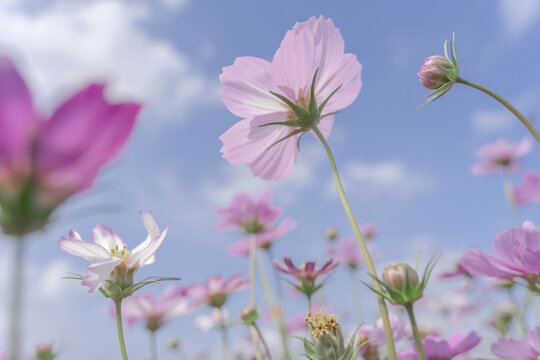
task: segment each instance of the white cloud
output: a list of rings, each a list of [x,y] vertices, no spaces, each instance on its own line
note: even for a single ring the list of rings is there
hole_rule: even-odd
[[[217,80],[210,80],[195,67],[186,57],[166,41],[155,38],[148,34],[141,25],[152,20],[151,8],[138,3],[115,1],[77,2],[57,1],[49,7],[38,12],[28,13],[16,7],[0,7],[0,52],[20,54],[20,66],[37,95],[37,100],[44,100],[43,104],[50,108],[57,101],[58,94],[70,92],[91,80],[105,80],[110,86],[110,95],[116,98],[128,98],[143,101],[146,110],[154,116],[161,118],[174,116],[175,121],[182,117],[192,104],[217,101]]]
[[[161,0],[162,5],[169,9],[178,10],[183,8],[188,4],[189,0]]]
[[[343,170],[341,178],[345,188],[352,193],[360,193],[364,196],[388,196],[393,197],[406,198],[425,190],[430,189],[434,186],[434,179],[430,176],[413,171],[404,164],[400,162],[381,162],[372,164],[359,162],[353,162],[346,165]],[[328,190],[333,194],[337,194],[333,181],[329,180]]]
[[[537,0],[500,0],[499,5],[499,10],[502,22],[507,34],[510,38],[515,39],[522,35],[533,26],[534,26],[540,14],[540,2]]]

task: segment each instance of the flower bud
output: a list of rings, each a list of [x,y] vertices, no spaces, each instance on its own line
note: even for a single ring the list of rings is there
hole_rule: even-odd
[[[453,65],[445,56],[439,55],[434,55],[436,56],[431,56],[425,59],[419,72],[417,73],[420,79],[421,84],[426,88],[431,90],[435,90],[439,88],[446,83],[452,81],[445,73],[441,68],[446,69],[453,69]]]
[[[252,306],[251,305],[242,309],[240,313],[240,317],[243,321],[245,325],[252,325],[258,318],[258,313],[256,309]]]
[[[337,229],[333,228],[329,228],[325,230],[325,236],[327,240],[331,242],[335,240],[336,240],[339,235],[339,233]]]
[[[56,356],[57,355],[53,352],[52,345],[49,343],[40,343],[38,344],[37,344],[34,351],[34,355],[36,360],[53,360]]]
[[[168,344],[168,348],[172,350],[175,350],[179,348],[181,344],[179,338],[173,338],[169,340]]]
[[[404,289],[405,285],[408,283],[411,287],[415,287],[419,282],[418,274],[413,268],[408,265],[404,263],[392,263],[386,267],[383,271],[382,275],[383,279],[383,283],[390,288],[394,289],[399,291]]]
[[[336,315],[332,314],[326,315],[321,311],[313,315],[310,313],[307,314],[306,321],[314,338],[314,347],[313,349],[317,359],[338,359],[345,352],[344,337],[340,326],[337,320]]]

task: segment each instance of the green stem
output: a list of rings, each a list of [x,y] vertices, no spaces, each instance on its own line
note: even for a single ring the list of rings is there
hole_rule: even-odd
[[[264,262],[264,259],[259,255],[261,254],[256,254],[256,258],[258,270],[259,275],[265,296],[269,307],[273,312],[278,311],[277,318],[277,325],[281,340],[284,353],[283,356],[286,360],[291,358],[290,352],[288,348],[287,339],[285,331],[285,323],[283,310],[281,307],[277,307],[275,301],[274,296]]]
[[[267,359],[270,360],[272,360],[271,354],[269,348],[265,339],[264,338],[262,333],[256,323],[253,323],[253,326],[257,333],[262,343],[264,348],[267,355]]]
[[[227,332],[226,327],[225,325],[221,325],[220,328],[221,328],[222,346],[222,358],[223,360],[227,360],[228,345],[227,342]]]
[[[490,96],[496,100],[509,110],[516,118],[518,118],[540,145],[540,135],[538,132],[524,115],[523,115],[512,105],[510,103],[494,92],[478,84],[471,82],[460,77],[457,77],[455,82],[467,85],[481,91]]]
[[[116,317],[118,335],[120,348],[123,360],[128,360],[128,358],[125,344],[123,330],[121,312],[121,307],[122,299],[115,299],[114,302],[115,303]]]
[[[343,206],[365,260],[369,273],[373,278],[377,278],[377,273],[365,241],[361,233],[357,222],[348,201],[342,185],[334,158],[330,148],[326,140],[316,125],[313,125],[313,130],[325,148],[330,164],[335,184]],[[377,294],[378,305],[380,314],[383,322],[389,360],[396,360],[396,352],[388,312],[384,298]],[[378,282],[372,279],[373,286],[377,291],[382,292],[382,288]]]
[[[21,312],[22,300],[22,293],[24,277],[24,260],[25,240],[21,237],[17,237],[14,239],[15,243],[15,251],[13,259],[12,277],[9,321],[9,343],[8,360],[19,360],[20,342]]]
[[[355,320],[359,323],[361,323],[362,319],[361,309],[360,304],[360,297],[358,293],[358,282],[355,280],[353,271],[351,270],[350,276],[351,284],[351,295],[353,303],[353,308]]]
[[[250,291],[250,301],[249,303],[251,307],[255,308],[256,303],[255,280],[255,267],[256,245],[256,235],[252,235],[250,239],[249,260],[249,269]],[[259,343],[257,334],[255,330],[251,330],[251,336],[252,340],[255,350],[256,358],[257,360],[262,359],[259,348]]]
[[[413,303],[409,303],[404,305],[405,308],[409,317],[417,349],[418,359],[419,360],[426,360],[421,336],[420,335],[416,322],[413,309]]]
[[[151,352],[152,360],[158,360],[157,343],[156,335],[156,331],[150,331],[150,340]]]
[[[521,226],[523,222],[523,218],[516,202],[513,190],[513,186],[509,175],[504,171],[502,177],[503,181],[503,187],[506,199],[509,206],[511,210],[515,220],[518,226]]]

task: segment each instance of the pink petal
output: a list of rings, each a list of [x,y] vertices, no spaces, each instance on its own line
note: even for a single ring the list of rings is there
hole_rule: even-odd
[[[12,176],[23,175],[30,172],[32,163],[31,156],[31,144],[38,125],[38,119],[34,111],[30,93],[24,81],[19,74],[11,60],[6,57],[0,56],[0,182],[12,180]]]
[[[473,331],[467,334],[463,332],[459,332],[452,335],[448,340],[451,349],[450,353],[452,357],[466,352],[470,350],[477,345],[482,340],[477,334]]]
[[[110,253],[100,245],[90,242],[84,241],[74,238],[67,239],[69,238],[62,237],[58,242],[61,249],[73,255],[81,257],[90,263],[100,262],[104,260],[111,259],[112,257]]]
[[[534,359],[540,354],[533,350],[528,344],[521,340],[516,339],[499,337],[498,341],[491,346],[491,350],[494,355],[504,358],[515,360],[529,360]]]
[[[89,292],[93,292],[99,288],[109,277],[112,272],[116,266],[122,262],[122,260],[117,258],[110,258],[112,259],[103,262],[97,263],[91,265],[86,268],[86,276],[81,282],[82,285],[89,287]]]
[[[248,118],[259,115],[283,111],[284,107],[280,100],[270,93],[270,90],[275,90],[272,82],[271,73],[271,64],[267,61],[259,58],[246,56],[237,58],[232,66],[223,68],[223,72],[220,76],[222,87],[220,95],[224,103],[231,112],[239,117]]]

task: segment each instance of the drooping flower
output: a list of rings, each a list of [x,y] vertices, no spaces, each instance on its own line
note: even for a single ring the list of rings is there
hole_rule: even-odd
[[[423,344],[426,360],[452,360],[455,356],[466,353],[476,346],[482,339],[473,331],[469,333],[459,332],[454,334],[447,340],[437,335],[427,335],[423,341]],[[416,347],[414,349],[403,351],[398,354],[398,360],[417,360]]]
[[[234,114],[244,118],[221,135],[223,157],[233,164],[240,164],[248,166],[255,176],[268,180],[278,180],[286,177],[292,173],[296,161],[298,140],[303,134],[317,126],[325,137],[329,136],[333,122],[333,114],[349,106],[357,97],[361,87],[361,67],[354,54],[344,54],[344,42],[339,31],[334,25],[332,20],[321,17],[317,18],[313,17],[303,23],[297,23],[285,36],[271,63],[263,59],[252,57],[238,57],[232,66],[225,67],[220,77],[222,88],[220,95],[226,107]]]
[[[136,323],[143,321],[146,328],[150,331],[156,331],[167,323],[171,318],[188,314],[193,308],[185,294],[185,290],[180,287],[174,286],[169,286],[160,297],[155,297],[149,293],[140,294],[136,294],[123,300],[122,307],[122,317],[127,321],[128,326],[132,326]],[[116,314],[113,315],[116,319]]]
[[[141,267],[153,263],[155,259],[155,254],[166,236],[168,228],[161,232],[151,212],[141,212],[142,219],[147,232],[147,238],[131,251],[119,235],[111,229],[99,224],[92,231],[92,242],[83,241],[80,235],[75,231],[71,230],[68,238],[63,237],[58,241],[61,249],[73,255],[81,257],[90,263],[86,270],[86,276],[82,279],[81,284],[89,287],[89,292],[93,292],[99,288],[108,280],[123,291],[133,284],[134,273]]]
[[[196,306],[208,305],[217,308],[221,308],[225,303],[228,297],[231,293],[243,290],[249,285],[249,279],[246,279],[242,274],[237,274],[226,280],[223,276],[219,275],[212,276],[206,280],[205,284],[196,284],[189,286],[185,289],[186,295],[194,300]]]
[[[49,119],[36,113],[29,90],[10,59],[0,56],[0,225],[6,234],[23,235],[38,229],[46,225],[53,210],[70,196],[88,189],[94,182],[100,169],[118,155],[124,147],[133,129],[136,116],[140,108],[138,104],[130,103],[110,104],[104,97],[104,85],[92,84],[73,96],[57,108]]]
[[[356,241],[350,238],[341,238],[338,243],[334,245],[329,247],[328,252],[331,256],[341,263],[346,265],[353,270],[364,264],[364,259]]]
[[[305,295],[310,296],[322,287],[322,284],[316,284],[316,281],[319,277],[331,274],[339,264],[334,259],[330,259],[325,262],[321,268],[317,269],[314,262],[303,263],[298,269],[293,263],[289,257],[285,257],[284,260],[285,266],[275,259],[273,261],[276,268],[283,273],[291,275],[300,283],[294,286],[296,289]]]
[[[477,150],[476,155],[479,161],[471,167],[471,173],[475,175],[480,175],[493,174],[499,171],[504,171],[508,173],[516,173],[520,168],[520,162],[518,160],[530,152],[532,148],[532,143],[529,138],[524,138],[520,143],[513,144],[504,139],[500,139],[495,142],[484,146]]]
[[[536,204],[540,204],[540,173],[528,172],[523,177],[523,182],[521,185],[514,187],[514,199],[518,205]]]
[[[499,337],[496,343],[492,344],[491,349],[493,354],[499,357],[510,360],[537,360],[540,356],[540,327],[537,326],[527,332],[526,340],[522,340],[511,338]]]
[[[479,249],[470,249],[463,256],[460,262],[465,269],[473,276],[483,276],[501,279],[512,280],[516,278],[522,278],[528,282],[531,290],[538,291],[537,284],[538,277],[540,276],[540,228],[537,228],[533,223],[526,221],[522,227],[513,227],[506,231],[497,235],[493,243],[493,247],[497,256],[491,255]]]

